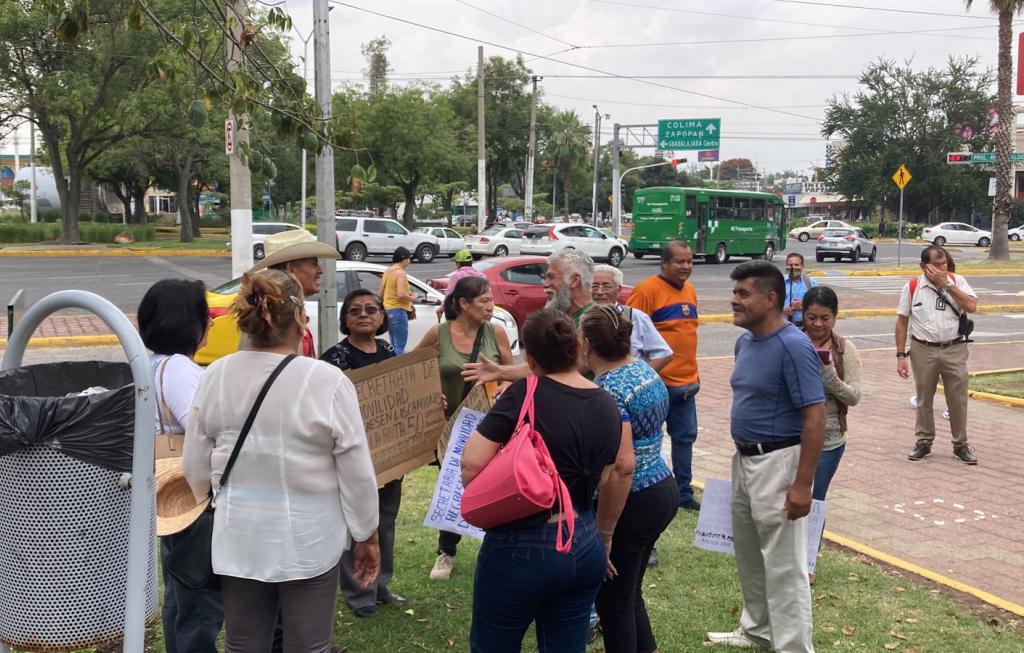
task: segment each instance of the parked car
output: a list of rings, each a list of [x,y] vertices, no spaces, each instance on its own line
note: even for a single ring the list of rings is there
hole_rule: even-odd
[[[580,249],[596,260],[605,260],[612,265],[618,267],[629,249],[613,236],[609,236],[592,226],[582,223],[567,223],[569,224],[535,225],[523,232],[523,241],[521,250],[523,254],[548,255],[556,251],[567,248]]]
[[[844,258],[849,258],[852,263],[859,263],[862,257],[866,255],[869,262],[875,262],[877,254],[877,249],[873,242],[860,228],[844,228],[840,229],[828,229],[818,237],[816,248],[816,259],[819,263],[824,261],[826,257],[831,257],[837,262]]]
[[[437,238],[439,247],[438,254],[442,255],[453,256],[456,252],[465,247],[465,243],[463,237],[450,228],[444,227],[419,227],[413,232],[433,236]]]
[[[511,313],[518,325],[524,325],[528,316],[545,305],[548,301],[542,285],[549,265],[545,256],[511,256],[474,262],[473,267],[483,273],[490,282],[495,304]],[[443,293],[447,288],[449,279],[447,275],[443,277],[430,279],[427,284]],[[624,303],[633,290],[632,286],[624,285],[619,296],[619,301]]]
[[[253,240],[253,258],[258,261],[263,258],[265,254],[264,249],[264,243],[267,236],[289,230],[297,230],[302,227],[294,224],[279,222],[253,222],[252,226]],[[230,249],[231,245],[231,241],[229,239],[225,246]]]
[[[357,261],[364,261],[368,255],[384,255],[389,256],[400,246],[406,247],[420,263],[430,263],[438,253],[440,246],[437,237],[427,234],[410,232],[402,225],[394,220],[384,218],[352,217],[339,217],[335,219],[336,231],[338,238],[338,250],[346,260]]]
[[[824,233],[826,229],[836,229],[840,228],[853,229],[853,226],[843,221],[831,219],[823,219],[804,226],[791,229],[787,235],[791,238],[796,238],[801,242],[806,242],[813,237],[816,238]]]
[[[237,350],[239,338],[239,332],[236,321],[230,312],[230,307],[241,286],[241,279],[237,278],[206,292],[210,316],[213,321],[204,347],[196,353],[195,362],[206,365]],[[351,261],[336,261],[338,305],[339,312],[344,297],[352,290],[366,288],[380,295],[382,274],[387,267],[371,263]],[[410,289],[418,296],[414,303],[417,313],[417,319],[410,321],[408,341],[410,347],[415,347],[432,324],[436,324],[435,312],[443,300],[443,294],[418,278],[408,274]],[[518,330],[515,320],[510,312],[496,306],[491,322],[503,326],[508,334],[514,355],[519,353]],[[309,326],[316,342],[318,325],[317,320],[319,304],[314,296],[305,301],[306,312],[310,319]],[[340,340],[340,330],[335,335]]]
[[[947,244],[975,245],[981,247],[988,247],[991,243],[991,233],[974,227],[966,223],[954,222],[946,222],[938,225],[926,227],[922,230],[922,239],[931,242],[935,245],[941,246]]]
[[[1024,226],[1023,226],[1008,230],[1008,236],[1009,240],[1014,241],[1020,241],[1024,235]]]
[[[495,256],[500,257],[520,254],[522,231],[514,228],[499,225],[489,227],[479,234],[465,236],[465,245],[476,259],[485,256]]]

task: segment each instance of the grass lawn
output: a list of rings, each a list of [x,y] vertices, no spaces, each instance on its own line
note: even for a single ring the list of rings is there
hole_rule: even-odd
[[[969,389],[974,390],[1024,399],[1024,371],[1000,374],[972,376],[969,382]]]
[[[111,243],[105,245],[110,248],[129,249],[151,248],[174,249],[205,249],[226,250],[227,237],[219,235],[204,236],[196,239],[190,243],[180,243],[178,234],[164,234],[158,233],[155,240],[147,241],[139,241],[130,244],[122,245]]]

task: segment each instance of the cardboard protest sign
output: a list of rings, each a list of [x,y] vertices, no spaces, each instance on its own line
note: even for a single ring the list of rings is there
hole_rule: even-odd
[[[465,522],[461,515],[461,500],[463,492],[461,477],[461,455],[466,443],[485,413],[463,407],[455,415],[452,421],[454,425],[447,449],[440,458],[442,462],[430,505],[423,526],[483,539],[484,531]]]
[[[734,547],[731,508],[732,485],[730,481],[718,479],[707,479],[701,498],[701,507],[695,532],[694,545],[706,550],[730,554],[734,554]],[[827,506],[825,501],[813,500],[811,510],[807,518],[807,545],[808,573],[815,573],[817,554],[822,536]]]
[[[437,445],[436,457],[439,462],[444,459],[450,436],[463,408],[485,414],[493,407],[497,385],[491,382],[474,386],[456,410],[452,412],[452,417],[445,426]]]
[[[441,404],[441,391],[437,349],[428,348],[345,373],[355,386],[378,483],[382,485],[434,460],[438,438],[446,425]]]

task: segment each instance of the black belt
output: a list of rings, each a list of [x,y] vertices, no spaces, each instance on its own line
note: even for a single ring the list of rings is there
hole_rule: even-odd
[[[960,344],[965,342],[961,337],[950,341],[938,343],[931,342],[912,337],[913,341],[929,347],[940,348],[946,348],[953,345]]]
[[[735,443],[736,449],[741,455],[748,456],[754,456],[766,454],[770,452],[787,448],[801,444],[801,437],[794,437],[783,440],[759,443]]]

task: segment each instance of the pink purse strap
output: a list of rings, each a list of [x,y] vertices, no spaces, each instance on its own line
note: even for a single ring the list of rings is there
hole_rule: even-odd
[[[556,550],[560,553],[566,554],[571,550],[575,524],[572,501],[568,488],[558,473],[546,444],[536,429],[534,396],[540,380],[536,375],[530,375],[527,379],[527,390],[516,428],[517,433],[524,422],[524,418],[529,418],[533,443],[536,450],[553,475],[557,493],[555,507],[559,516],[557,523],[558,530],[556,540]],[[564,524],[568,525],[568,534],[565,534]]]

